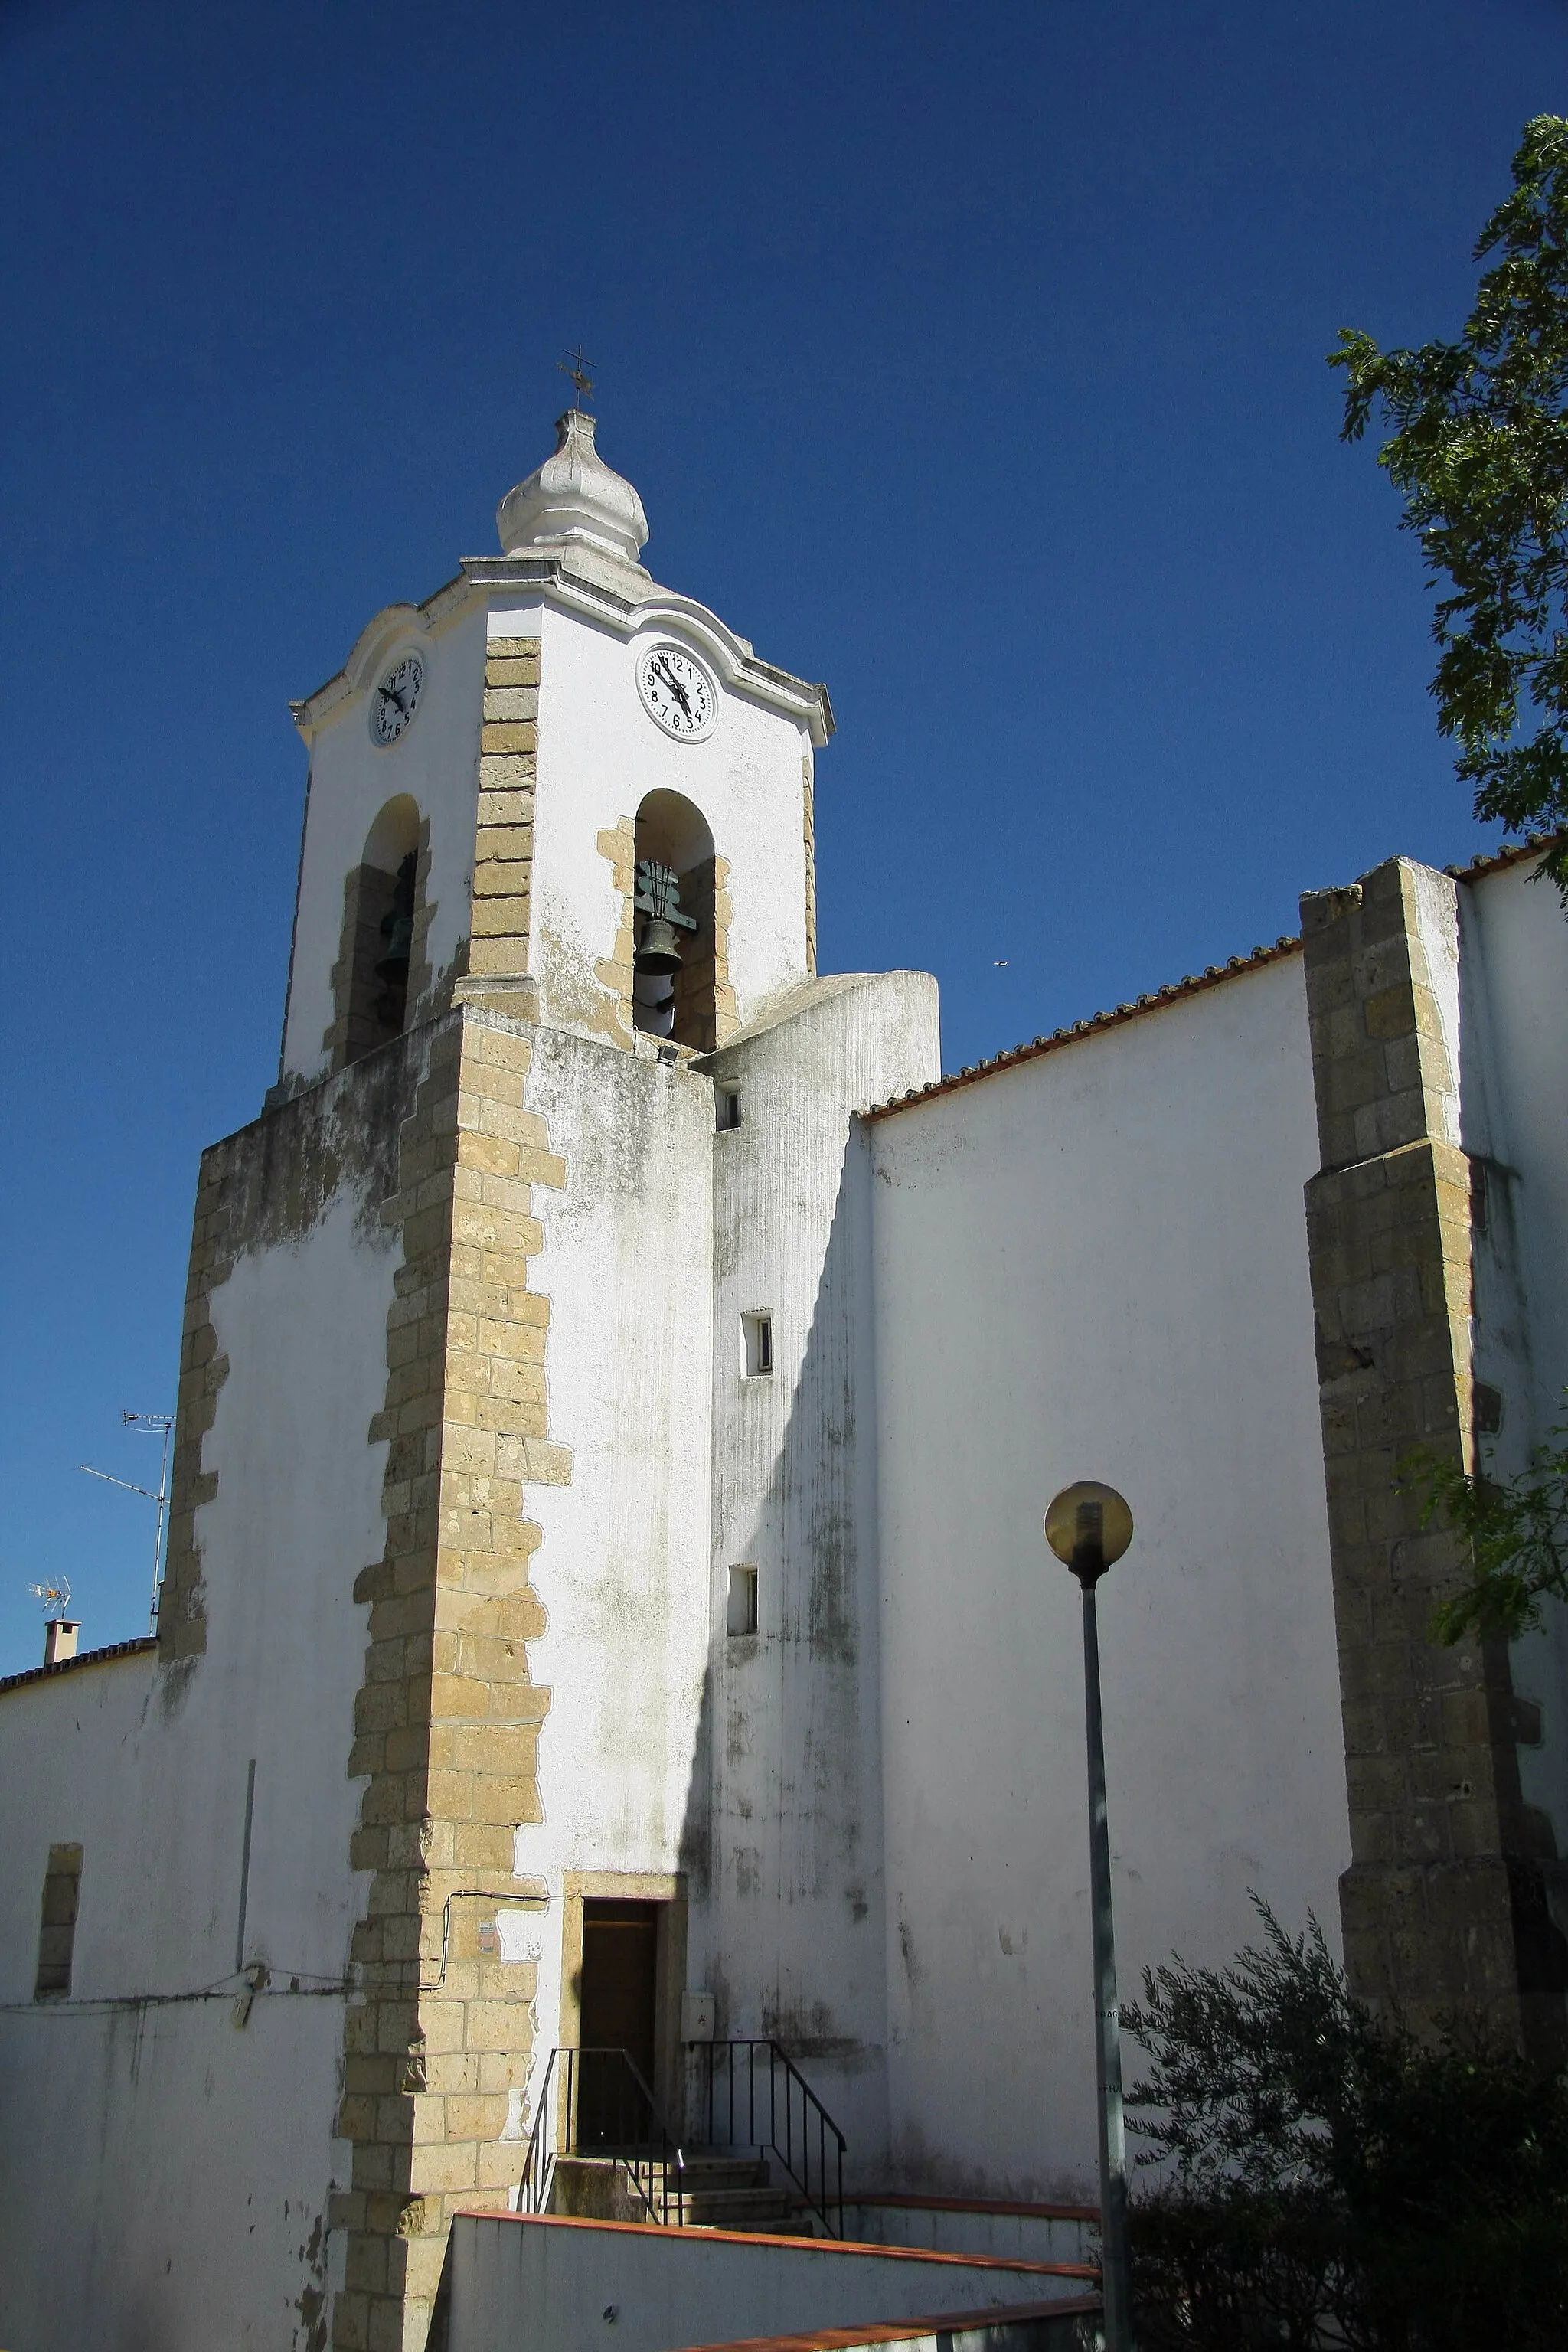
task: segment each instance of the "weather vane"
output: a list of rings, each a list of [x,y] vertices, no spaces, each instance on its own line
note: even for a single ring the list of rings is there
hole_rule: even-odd
[[[585,370],[594,363],[585,362],[581,345],[574,352],[567,348],[564,357],[557,362],[559,370],[569,376],[574,386],[574,409],[579,409],[584,399],[591,395],[594,390],[594,382]]]

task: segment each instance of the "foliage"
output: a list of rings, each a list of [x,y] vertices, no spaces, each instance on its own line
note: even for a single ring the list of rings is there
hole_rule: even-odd
[[[1542,114],[1529,123],[1513,163],[1514,191],[1484,225],[1474,258],[1498,252],[1459,341],[1382,352],[1368,333],[1343,328],[1329,363],[1347,371],[1342,439],[1360,439],[1376,404],[1395,428],[1378,458],[1406,501],[1403,526],[1417,533],[1435,583],[1446,573],[1451,590],[1438,601],[1432,627],[1440,653],[1432,689],[1439,706],[1439,732],[1458,741],[1458,773],[1473,786],[1477,814],[1515,831],[1568,824],[1568,120]],[[1549,846],[1543,862],[1568,904],[1568,840]]]
[[[1164,2169],[1162,2186],[1133,2202],[1132,2238],[1140,2342],[1150,2352],[1183,2346],[1215,2352],[1342,2345],[1350,2352],[1528,2352],[1568,2340],[1568,2083],[1456,2028],[1436,2047],[1424,2045],[1398,2021],[1385,2026],[1352,1996],[1314,1919],[1294,1941],[1259,1902],[1264,1941],[1219,1971],[1174,1963],[1145,1973],[1143,2002],[1123,2008],[1122,2024],[1150,2053],[1150,2074],[1129,2095],[1148,2148],[1137,2161]]]
[[[1482,1468],[1468,1475],[1459,1463],[1418,1449],[1400,1465],[1402,1480],[1423,1490],[1422,1525],[1436,1520],[1466,1540],[1474,1571],[1465,1589],[1436,1606],[1432,1622],[1433,1638],[1451,1646],[1472,1632],[1480,1638],[1500,1633],[1512,1638],[1539,1622],[1544,1598],[1568,1599],[1568,1425],[1550,1432],[1552,1443],[1537,1450],[1530,1471],[1499,1482]]]

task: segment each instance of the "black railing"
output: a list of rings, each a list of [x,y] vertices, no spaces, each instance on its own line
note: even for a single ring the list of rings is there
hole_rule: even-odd
[[[683,2155],[639,2069],[624,2048],[555,2048],[544,2070],[519,2195],[519,2210],[535,2214],[546,2210],[557,2156],[596,2156],[615,2159],[630,2181],[652,2221],[664,2224],[680,2221]]]
[[[843,2179],[846,2138],[787,2054],[770,2040],[695,2043],[689,2046],[698,2066],[698,2105],[692,2122],[710,2147],[752,2147],[774,2154],[829,2235],[843,2236]]]

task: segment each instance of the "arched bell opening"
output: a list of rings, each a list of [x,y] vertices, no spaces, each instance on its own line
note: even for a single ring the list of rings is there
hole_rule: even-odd
[[[346,882],[342,953],[335,978],[340,1008],[338,1066],[344,1066],[403,1033],[410,1003],[409,975],[416,947],[424,829],[416,803],[405,793],[385,803],[370,829],[361,863]]]
[[[700,811],[681,795],[659,789],[645,797],[636,816],[633,1016],[637,1030],[702,1051],[712,1051],[716,1044],[717,941],[715,929],[715,850],[711,834]]]

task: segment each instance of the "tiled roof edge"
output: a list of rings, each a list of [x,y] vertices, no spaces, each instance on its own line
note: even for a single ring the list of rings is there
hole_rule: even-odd
[[[885,1118],[1118,1025],[1169,1003],[1210,989],[1231,978],[1300,950],[1300,936],[1281,936],[1272,947],[1257,947],[1249,956],[1232,957],[1225,966],[1208,966],[1203,974],[1185,976],[1183,981],[1044,1035],[871,1108],[860,1114],[866,1121]],[[1477,854],[1466,866],[1447,866],[1442,871],[1458,881],[1471,882],[1539,855],[1568,837],[1562,833],[1532,834],[1495,852]]]
[[[0,1679],[0,1694],[19,1686],[70,1673],[80,1667],[151,1652],[157,1647],[156,1636],[143,1636],[119,1643],[80,1653],[70,1658],[35,1667]]]
[[[1568,837],[1563,831],[1529,835],[1521,842],[1506,845],[1496,853],[1478,853],[1467,865],[1450,865],[1442,869],[1450,878],[1468,882],[1511,866],[1525,859],[1549,850]]]
[[[1237,977],[1300,951],[1300,936],[1284,934],[1271,946],[1256,948],[1249,955],[1231,957],[1224,966],[1208,966],[1202,974],[1188,975],[1181,981],[1024,1044],[864,1111],[861,1118],[869,1121],[885,1118],[1104,1032],[1167,1005],[1211,990]]]

